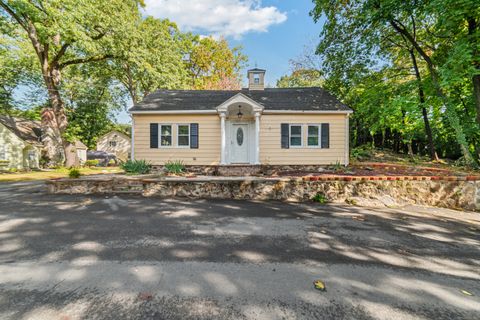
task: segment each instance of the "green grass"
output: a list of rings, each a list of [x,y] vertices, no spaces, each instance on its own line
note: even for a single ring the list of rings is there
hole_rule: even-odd
[[[16,173],[0,173],[0,182],[32,181],[33,180],[42,180],[58,178],[66,178],[69,174],[69,170],[66,168],[54,169],[56,170],[46,171],[18,172]],[[124,172],[117,167],[96,167],[94,168],[80,168],[79,170],[81,175],[89,175],[100,174],[117,173]]]

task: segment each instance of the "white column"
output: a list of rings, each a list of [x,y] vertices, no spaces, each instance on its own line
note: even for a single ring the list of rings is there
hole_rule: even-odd
[[[135,152],[134,146],[135,134],[134,136],[135,130],[135,120],[133,115],[131,114],[132,123],[131,132],[131,160],[133,160],[135,159],[134,150]]]
[[[225,165],[226,163],[226,135],[225,124],[226,114],[225,112],[221,112],[220,114],[221,124],[221,159],[220,164]]]
[[[346,114],[345,121],[345,157],[345,166],[348,166],[349,164],[349,141],[350,137],[349,130],[349,114]]]
[[[255,112],[255,164],[260,164],[260,114],[259,112]]]

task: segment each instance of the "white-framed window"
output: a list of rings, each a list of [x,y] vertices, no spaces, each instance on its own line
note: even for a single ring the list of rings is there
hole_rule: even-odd
[[[172,147],[172,125],[170,124],[161,124],[159,125],[160,133],[159,137],[160,139],[160,147]]]
[[[289,128],[290,132],[289,131],[290,135],[290,147],[301,147],[303,146],[302,129],[302,125],[298,124],[290,124]]]
[[[115,141],[109,141],[109,146],[112,147],[116,147],[117,146],[117,142]]]
[[[6,147],[5,145],[0,145],[0,160],[7,160]]]
[[[253,76],[254,80],[254,84],[260,84],[260,75],[258,74],[254,74]]]
[[[309,124],[307,127],[307,146],[310,147],[320,147],[321,145],[321,125],[319,124]]]
[[[178,124],[177,127],[177,146],[180,147],[189,147],[190,145],[190,125],[188,124]]]

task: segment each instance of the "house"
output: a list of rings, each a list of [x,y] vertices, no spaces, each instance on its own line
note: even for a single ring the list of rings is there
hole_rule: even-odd
[[[77,152],[77,156],[79,161],[79,164],[82,165],[87,161],[87,153],[88,147],[80,141],[78,140],[76,140],[74,144]]]
[[[97,150],[106,152],[111,154],[115,154],[118,159],[125,161],[130,158],[131,146],[131,139],[125,134],[115,130],[113,130],[102,136],[98,138],[97,143]]]
[[[339,163],[348,166],[349,156],[349,115],[353,111],[322,88],[264,88],[265,70],[255,68],[248,71],[249,88],[234,91],[174,90],[160,90],[146,96],[144,100],[129,109],[133,119],[132,138],[132,157],[136,159],[144,159],[155,165],[162,165],[169,160],[181,160],[187,165],[323,165]]]
[[[0,115],[0,170],[17,169],[28,169],[39,168],[42,146],[41,138],[42,134],[40,122],[8,116]]]

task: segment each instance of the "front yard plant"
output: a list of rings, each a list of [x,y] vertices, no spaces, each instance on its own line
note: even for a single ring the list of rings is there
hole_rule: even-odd
[[[173,160],[171,161],[167,161],[165,164],[165,169],[167,173],[174,174],[180,174],[184,172],[185,170],[185,166],[182,160]]]
[[[150,173],[152,167],[150,163],[149,163],[145,160],[129,160],[123,163],[122,163],[120,167],[128,174],[135,175],[143,174],[147,174]]]
[[[97,159],[93,160],[89,160],[85,161],[85,162],[84,166],[87,167],[95,167],[99,165],[99,160],[95,160]]]
[[[328,200],[326,196],[322,193],[317,193],[312,199],[312,201],[316,202],[320,204],[324,204],[328,203]]]
[[[74,179],[76,179],[80,177],[81,175],[80,171],[78,171],[80,170],[76,168],[72,168],[70,169],[68,174],[69,178]]]

